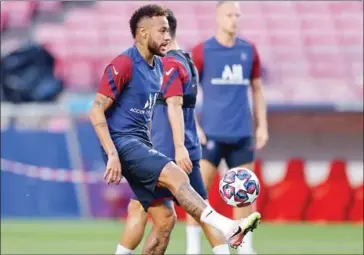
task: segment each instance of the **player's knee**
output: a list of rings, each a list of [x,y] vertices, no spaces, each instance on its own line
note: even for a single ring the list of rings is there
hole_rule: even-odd
[[[135,200],[131,200],[128,206],[128,222],[136,227],[141,225],[146,224],[143,222],[147,221],[145,219],[147,216],[142,206],[139,202]]]
[[[161,219],[156,222],[154,222],[154,224],[158,232],[163,233],[164,233],[165,237],[169,237],[169,236],[175,225],[177,221],[177,216],[174,210],[167,210],[169,211],[164,211],[160,218]]]

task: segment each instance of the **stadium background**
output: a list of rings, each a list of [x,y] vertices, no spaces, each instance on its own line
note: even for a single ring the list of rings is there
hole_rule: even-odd
[[[172,9],[178,18],[178,39],[182,47],[188,50],[196,44],[214,34],[214,2],[131,1],[100,2],[68,1],[1,1],[1,57],[33,40],[42,45],[56,58],[54,74],[64,81],[64,89],[54,102],[43,103],[11,104],[2,95],[1,110],[1,253],[112,253],[122,227],[109,218],[125,216],[130,190],[125,182],[121,187],[107,187],[101,180],[104,167],[100,154],[98,142],[87,116],[102,69],[108,61],[132,44],[128,23],[131,12],[144,3],[160,3]],[[363,254],[363,2],[336,1],[241,2],[242,18],[240,35],[256,43],[262,62],[265,93],[268,102],[270,142],[258,155],[257,171],[264,186],[258,205],[265,220],[255,237],[257,252],[271,254],[286,253]],[[176,227],[168,253],[184,253],[184,232],[182,223]],[[219,199],[216,184],[211,194],[212,206],[227,215],[231,215],[231,210]],[[204,252],[210,252],[205,239]],[[184,214],[179,209],[179,218],[183,220]],[[222,163],[221,172],[226,168]]]

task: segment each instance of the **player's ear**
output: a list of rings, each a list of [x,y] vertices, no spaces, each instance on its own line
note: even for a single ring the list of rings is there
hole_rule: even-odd
[[[143,39],[146,39],[147,37],[147,31],[145,27],[140,27],[139,30],[140,34]]]

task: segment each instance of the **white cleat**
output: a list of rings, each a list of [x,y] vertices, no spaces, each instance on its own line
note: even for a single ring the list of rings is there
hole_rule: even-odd
[[[227,240],[228,243],[230,247],[236,249],[242,244],[244,236],[249,232],[253,232],[258,226],[260,222],[261,218],[261,214],[257,212],[254,212],[246,218],[236,222],[240,224],[232,230],[232,234]]]

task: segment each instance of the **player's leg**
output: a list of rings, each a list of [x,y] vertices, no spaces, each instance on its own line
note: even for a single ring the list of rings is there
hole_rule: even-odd
[[[234,219],[238,219],[249,216],[253,211],[253,207],[251,204],[250,206],[239,208],[233,208],[233,215]],[[252,162],[250,163],[242,164],[237,167],[239,167],[248,169],[253,171],[253,164]]]
[[[242,242],[243,237],[250,231],[254,230],[260,222],[260,213],[254,213],[247,218],[235,221],[225,217],[214,210],[204,200],[191,186],[187,174],[180,168],[171,161],[165,165],[161,172],[157,183],[162,187],[169,189],[179,203],[185,210],[188,213],[196,220],[211,225],[221,232],[224,236],[224,237],[232,247],[237,248]]]
[[[164,254],[167,248],[172,230],[174,226],[177,219],[172,200],[161,200],[148,208],[148,214],[152,217],[153,223],[153,227],[146,240],[141,254]]]
[[[226,157],[227,164],[229,168],[239,167],[246,168],[253,171],[253,162],[255,157],[253,139],[250,137],[246,137],[241,140],[236,146],[232,146],[230,147]],[[244,245],[238,248],[238,254],[255,254],[253,247],[253,236],[251,232],[244,237]],[[238,219],[246,217],[253,213],[253,207],[251,204],[250,206],[239,208],[233,208],[233,215],[234,219]]]
[[[161,203],[161,199],[156,205],[155,203],[158,198],[159,193],[156,192],[156,187],[161,170],[170,160],[170,159],[159,153],[139,140],[134,138],[130,138],[127,144],[123,146],[119,154],[121,158],[121,162],[124,176],[128,182],[136,197],[146,213],[150,207],[159,207],[159,217],[154,217],[153,221],[154,221],[153,229],[149,235],[143,250],[146,254],[162,254],[168,245],[169,237],[169,233],[173,227],[175,220],[174,208],[170,206],[168,207]],[[126,242],[129,242],[129,234],[133,233],[134,229],[131,231],[124,231]],[[130,247],[133,248],[140,239],[136,237]],[[141,214],[143,219],[143,223],[146,222],[146,214]],[[136,207],[136,211],[140,212],[140,207]],[[169,196],[171,196],[169,191],[165,190]],[[137,236],[140,237],[140,231]],[[144,227],[138,230],[144,229]]]
[[[213,254],[230,254],[229,248],[226,243],[225,239],[220,232],[210,225],[195,221],[191,216],[188,218],[193,220],[187,223],[191,224],[187,226],[187,228],[193,226],[197,227],[201,226],[213,250]],[[193,161],[193,170],[189,176],[191,187],[206,201],[204,202],[208,203],[207,197],[207,192],[202,179],[200,168],[199,161]],[[196,240],[198,242],[193,242],[195,240],[186,241],[188,245],[192,243],[197,246],[193,246],[187,247],[187,254],[201,254],[200,244],[200,240]],[[187,236],[187,239],[193,237]]]
[[[202,158],[200,161],[200,169],[205,187],[209,191],[217,172],[217,166],[221,160],[221,149],[219,143],[209,140],[205,146],[202,146]],[[191,216],[187,213],[186,220],[186,254],[201,254],[201,234],[200,236],[201,229],[200,224]],[[215,247],[219,240],[213,240],[214,234],[212,233],[207,236],[212,247]],[[208,230],[204,230],[205,234]],[[209,238],[211,235],[211,240]]]
[[[155,191],[157,184],[163,188],[167,188],[174,196],[182,207],[197,220],[211,225],[221,232],[232,247],[236,247],[241,244],[243,237],[250,231],[256,228],[260,220],[260,214],[256,213],[251,215],[247,218],[236,221],[227,218],[219,214],[210,207],[196,192],[191,186],[187,174],[167,157],[148,146],[137,140],[132,139],[128,141],[127,145],[123,146],[122,157],[122,167],[124,176],[128,181],[139,201],[143,206],[146,211],[155,197]]]
[[[135,196],[130,200],[128,207],[128,213],[124,229],[122,234],[115,254],[131,254],[137,247],[141,241],[144,235],[145,228],[148,218],[148,214],[144,210],[142,206],[139,202]]]

